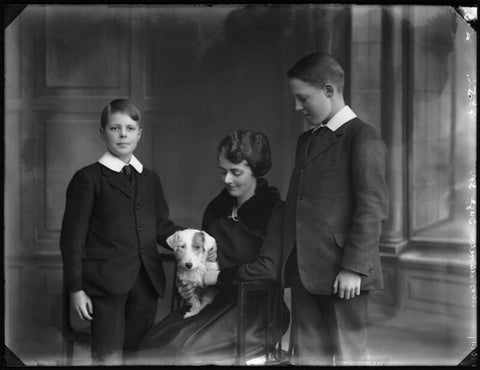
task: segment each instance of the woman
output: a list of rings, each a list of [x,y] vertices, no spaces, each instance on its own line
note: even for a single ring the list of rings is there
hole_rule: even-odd
[[[264,134],[245,130],[236,130],[220,142],[217,149],[219,167],[226,188],[206,207],[201,228],[216,239],[218,248],[217,252],[220,271],[206,276],[205,284],[218,286],[219,290],[214,302],[206,307],[197,315],[184,319],[182,310],[172,313],[150,330],[141,344],[137,363],[154,364],[233,364],[235,357],[236,331],[238,313],[236,305],[237,299],[236,284],[240,281],[263,279],[277,280],[279,276],[279,264],[281,257],[280,237],[283,218],[283,205],[278,190],[274,187],[270,187],[263,177],[271,168],[271,158],[268,140]],[[254,298],[255,303],[247,307],[246,356],[251,358],[261,354],[264,348],[264,316],[265,294]],[[275,330],[276,339],[280,339],[288,327],[289,315],[288,310],[284,304],[284,316],[278,320],[278,326]],[[183,297],[188,297],[191,286],[179,290]]]

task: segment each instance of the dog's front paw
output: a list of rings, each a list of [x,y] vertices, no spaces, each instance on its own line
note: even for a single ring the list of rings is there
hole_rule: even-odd
[[[186,312],[183,316],[183,318],[186,318],[194,316],[199,312],[190,311],[188,312]]]

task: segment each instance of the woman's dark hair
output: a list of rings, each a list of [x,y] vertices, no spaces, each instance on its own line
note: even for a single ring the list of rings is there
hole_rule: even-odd
[[[217,146],[217,154],[219,155],[223,153],[230,162],[237,164],[245,160],[251,169],[254,176],[258,178],[264,176],[270,169],[272,164],[269,141],[266,135],[260,132],[256,132],[245,129],[237,129],[224,138]]]
[[[291,69],[287,71],[287,74],[290,79],[295,78],[308,83],[314,86],[322,88],[325,83],[332,83],[336,85],[339,92],[342,92],[344,87],[344,73],[343,69],[337,61],[333,57],[325,53],[319,52],[317,53],[313,53],[306,56],[296,63]]]
[[[135,121],[140,125],[141,115],[139,110],[130,100],[126,99],[116,99],[107,104],[103,110],[101,114],[101,126],[104,130],[109,120],[110,114],[117,113],[123,113],[129,116],[131,119]]]

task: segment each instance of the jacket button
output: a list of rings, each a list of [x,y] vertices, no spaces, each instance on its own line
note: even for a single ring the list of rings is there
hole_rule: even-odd
[[[373,271],[373,269],[371,267],[369,270],[369,273],[372,273]]]
[[[135,205],[135,209],[138,209],[136,210],[140,209],[140,205],[138,203]]]
[[[145,251],[142,247],[140,250],[140,254],[141,252],[142,254],[146,252]]]
[[[141,232],[143,229],[143,227],[142,226],[139,226],[138,225],[137,230]]]
[[[303,196],[302,194],[299,194],[297,198],[298,200],[302,200]]]

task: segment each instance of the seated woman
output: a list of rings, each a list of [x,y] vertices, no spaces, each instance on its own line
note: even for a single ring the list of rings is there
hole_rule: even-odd
[[[149,331],[141,344],[136,364],[224,364],[234,364],[236,351],[237,303],[237,283],[241,281],[256,280],[278,280],[281,256],[281,231],[284,206],[277,189],[269,186],[263,177],[271,168],[271,158],[268,139],[264,134],[245,130],[235,130],[218,144],[218,162],[222,178],[227,187],[206,207],[201,228],[216,239],[218,260],[221,272],[213,271],[204,278],[205,285],[218,285],[219,290],[213,303],[207,306],[198,314],[184,319],[182,310],[170,314]],[[265,317],[264,313],[266,302],[265,294],[259,294],[247,308],[246,353],[247,359],[260,355],[264,352],[265,338]],[[283,315],[276,320],[278,324],[274,331],[276,340],[280,340],[288,327],[290,313],[283,302]],[[191,291],[191,286],[178,290],[185,299]]]

